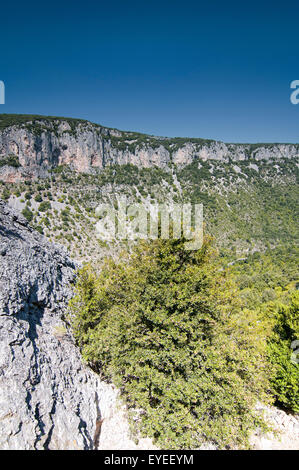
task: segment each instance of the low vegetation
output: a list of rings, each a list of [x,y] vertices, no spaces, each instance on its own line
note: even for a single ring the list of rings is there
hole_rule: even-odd
[[[10,166],[14,168],[17,168],[21,166],[18,156],[14,155],[15,154],[11,154],[9,155],[1,158],[0,161],[0,167],[6,166],[6,165]]]
[[[294,412],[299,413],[299,295],[297,291],[291,297],[289,305],[280,305],[274,313],[273,324],[273,335],[269,341],[269,354],[270,360],[275,368],[275,373],[272,378],[272,384],[276,401],[277,404],[285,408]],[[291,354],[293,349],[293,357]]]
[[[131,256],[122,256],[121,262],[115,263],[108,258],[98,277],[88,266],[82,270],[77,282],[76,295],[71,304],[71,317],[75,335],[85,360],[112,380],[121,390],[129,407],[136,413],[136,409],[141,410],[137,420],[138,428],[144,435],[152,437],[162,448],[182,449],[195,448],[208,441],[222,448],[247,448],[250,431],[255,427],[262,424],[253,411],[257,399],[267,399],[269,366],[266,362],[265,339],[267,328],[254,311],[244,310],[236,295],[236,289],[228,273],[220,269],[219,261],[208,240],[199,251],[186,251],[182,240],[158,240],[153,242],[143,242],[135,247]]]

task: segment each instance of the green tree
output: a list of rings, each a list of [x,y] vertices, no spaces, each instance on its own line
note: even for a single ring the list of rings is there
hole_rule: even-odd
[[[201,250],[188,252],[184,248],[184,240],[159,240],[139,243],[130,255],[124,254],[119,263],[107,259],[98,277],[90,267],[83,268],[78,278],[75,296],[71,303],[71,318],[75,336],[85,358],[97,371],[101,371],[119,387],[132,413],[139,411],[136,427],[145,435],[154,438],[162,448],[198,448],[202,442],[210,441],[221,447],[247,447],[249,432],[261,421],[255,414],[254,407],[257,397],[263,399],[263,391],[267,386],[267,366],[265,362],[265,329],[255,313],[248,310],[242,311],[231,280],[225,271],[220,269],[217,256],[209,241],[205,242]]]
[[[33,218],[33,214],[31,210],[26,206],[22,211],[22,215],[29,221],[27,222],[31,222]]]
[[[39,194],[36,194],[35,199],[36,202],[42,202],[42,198],[41,194],[37,193]]]
[[[51,209],[51,203],[48,201],[44,201],[39,204],[39,211],[44,212],[45,212],[50,209]]]
[[[272,380],[272,384],[274,391],[274,395],[279,405],[298,413],[299,411],[299,356],[297,353],[297,360],[291,360],[292,351],[291,346],[293,341],[299,340],[299,293],[295,292],[292,296],[290,306],[281,305],[275,317],[274,333],[269,344],[269,348],[270,360],[276,368],[275,374]]]

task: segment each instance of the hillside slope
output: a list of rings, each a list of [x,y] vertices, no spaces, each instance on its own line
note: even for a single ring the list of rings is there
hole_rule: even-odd
[[[266,289],[268,297],[275,298],[274,286],[286,287],[290,282],[298,280],[298,270],[295,265],[298,258],[298,167],[299,163],[298,146],[269,144],[249,145],[226,144],[200,139],[167,139],[109,129],[80,120],[20,115],[0,115],[0,163],[0,196],[12,207],[22,212],[30,224],[50,240],[65,245],[75,259],[97,261],[107,254],[114,254],[124,246],[117,240],[108,243],[97,238],[96,227],[97,219],[95,209],[101,203],[108,203],[116,207],[119,200],[141,203],[147,207],[155,203],[167,204],[171,209],[174,203],[190,202],[203,204],[205,231],[213,235],[222,255],[224,266],[242,258],[238,277],[244,289],[253,288]],[[158,152],[161,145],[171,161],[166,164],[159,157],[157,161],[161,167],[152,165],[153,161],[144,158],[146,152]],[[105,160],[91,160],[91,155],[95,155],[95,144]],[[62,145],[60,155],[55,158],[55,142]],[[259,274],[246,267],[248,261],[259,270]],[[122,157],[130,154],[135,164],[123,162],[130,160]],[[25,166],[19,167],[22,155],[27,162]],[[71,147],[62,147],[68,145],[64,139],[72,141]],[[179,160],[185,151],[189,158]],[[72,147],[71,158],[65,157]],[[8,154],[14,150],[18,155]],[[220,146],[224,152],[218,152]],[[122,164],[113,164],[116,160]]]
[[[23,212],[31,225],[41,231],[51,240],[64,244],[76,259],[94,259],[103,254],[106,243],[100,243],[96,236],[96,207],[103,202],[116,205],[118,200],[126,198],[129,203],[138,202],[146,205],[157,202],[171,205],[184,202],[203,203],[205,229],[215,237],[217,244],[230,261],[257,251],[274,248],[282,244],[286,246],[296,246],[298,239],[298,170],[296,161],[280,159],[274,166],[271,162],[260,161],[255,163],[253,168],[250,162],[227,163],[211,161],[203,162],[195,162],[182,168],[174,167],[167,170],[156,168],[141,169],[132,165],[110,166],[97,175],[78,174],[65,167],[58,167],[51,177],[23,183],[0,183],[0,196],[13,207]]]

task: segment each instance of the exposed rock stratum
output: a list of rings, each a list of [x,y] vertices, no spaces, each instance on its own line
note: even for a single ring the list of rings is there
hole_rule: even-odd
[[[103,383],[96,374],[82,364],[79,351],[74,344],[71,334],[66,328],[63,318],[68,300],[72,293],[71,288],[76,266],[61,247],[48,243],[40,234],[29,227],[26,220],[15,211],[0,201],[0,449],[50,449],[139,448],[149,448],[151,442],[143,438],[138,446],[129,438],[129,429],[124,407],[118,405],[118,391],[111,385]],[[105,433],[95,436],[96,425],[104,417],[103,426]]]
[[[78,173],[94,173],[109,165],[133,164],[139,167],[148,167],[157,166],[164,169],[171,163],[181,166],[189,164],[196,160],[216,160],[224,162],[246,160],[256,161],[261,160],[276,160],[282,158],[296,158],[299,154],[299,144],[230,144],[218,141],[195,138],[175,138],[157,137],[138,133],[121,131],[108,128],[86,121],[62,118],[20,116],[15,118],[16,124],[11,116],[8,123],[0,114],[0,180],[11,182],[48,176],[50,171],[61,165],[67,166],[72,170]],[[12,157],[18,165],[12,166],[9,162],[8,157]]]

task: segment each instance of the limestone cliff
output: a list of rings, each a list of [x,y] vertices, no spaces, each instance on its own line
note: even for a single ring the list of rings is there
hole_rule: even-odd
[[[66,253],[58,246],[49,244],[39,233],[32,230],[23,217],[0,201],[0,449],[55,449],[66,450],[70,449],[119,448],[125,449],[150,448],[151,444],[149,440],[141,439],[138,446],[130,439],[128,423],[124,407],[117,406],[118,391],[113,386],[102,382],[96,374],[82,364],[80,353],[74,344],[71,334],[63,320],[66,304],[71,294],[71,283],[74,277],[75,266]],[[95,439],[96,424],[103,418],[103,432]]]
[[[291,158],[299,155],[299,145],[291,144],[226,144],[222,142],[201,139],[156,137],[137,133],[120,131],[103,127],[86,121],[62,118],[30,117],[25,116],[7,119],[4,115],[0,115],[0,179],[7,182],[12,182],[20,180],[47,176],[50,170],[60,165],[68,165],[73,171],[90,173],[111,164],[125,164],[130,163],[138,166],[149,167],[154,165],[164,168],[170,161],[180,166],[190,163],[195,159],[212,159],[226,161],[235,161],[249,159],[254,160],[284,158]]]

